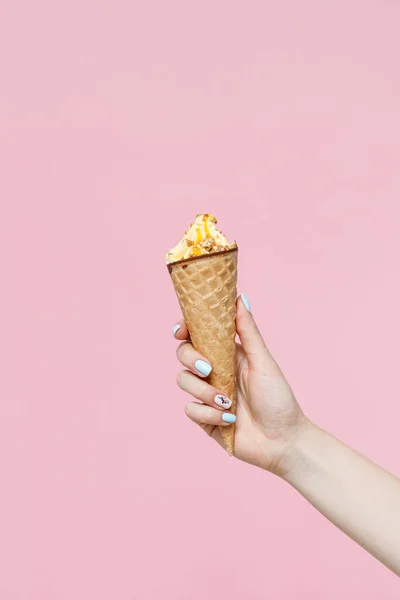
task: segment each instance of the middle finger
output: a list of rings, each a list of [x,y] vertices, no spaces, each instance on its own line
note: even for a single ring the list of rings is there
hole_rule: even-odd
[[[180,362],[186,367],[196,374],[203,377],[207,377],[211,373],[212,367],[208,360],[194,349],[193,345],[189,342],[183,342],[178,346],[177,351],[177,356]]]

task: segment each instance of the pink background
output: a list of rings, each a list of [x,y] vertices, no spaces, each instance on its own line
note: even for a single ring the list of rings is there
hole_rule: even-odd
[[[395,599],[399,596],[398,579],[333,527],[288,486],[272,476],[229,458],[183,415],[184,395],[174,384],[178,368],[171,328],[180,313],[164,263],[164,255],[198,211],[216,214],[223,230],[240,243],[240,289],[249,295],[256,318],[308,416],[399,476],[399,359],[400,77],[400,4],[394,1],[252,1],[4,0],[0,3],[0,289],[0,600],[265,599],[278,600]]]

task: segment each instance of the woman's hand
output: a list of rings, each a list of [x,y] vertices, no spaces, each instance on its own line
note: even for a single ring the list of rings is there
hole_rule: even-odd
[[[308,421],[301,410],[286,379],[267,348],[253,318],[247,297],[243,295],[237,300],[237,330],[241,343],[237,345],[237,399],[235,437],[235,457],[278,474],[284,476],[290,468],[291,448],[298,433],[308,425]],[[212,437],[223,446],[222,438],[218,426],[224,426],[234,421],[234,415],[228,412],[231,402],[218,390],[209,385],[204,379],[211,371],[207,358],[196,352],[189,341],[184,341],[178,348],[177,357],[186,369],[179,373],[177,380],[180,387],[202,403],[190,402],[185,406],[186,414]],[[177,340],[188,340],[188,331],[185,323],[182,319],[173,327],[174,334]]]
[[[308,421],[302,412],[284,376],[266,347],[253,318],[247,298],[243,295],[237,302],[237,329],[241,342],[237,347],[237,400],[235,442],[235,457],[280,475],[333,523],[378,559],[400,576],[400,480]],[[222,445],[222,440],[218,426],[235,421],[229,411],[229,400],[203,380],[211,371],[208,360],[196,352],[190,342],[186,341],[178,347],[178,358],[187,369],[178,374],[178,385],[203,403],[190,402],[186,407],[186,414]],[[184,322],[180,321],[174,328],[175,338],[185,340],[189,336]]]

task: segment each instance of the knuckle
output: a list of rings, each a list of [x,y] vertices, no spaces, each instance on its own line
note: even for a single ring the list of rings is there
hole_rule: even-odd
[[[208,423],[210,424],[214,424],[215,422],[215,409],[214,409],[211,407],[207,407],[206,414],[205,412],[205,417]]]
[[[179,387],[182,387],[182,383],[183,375],[184,371],[181,371],[177,374],[176,381]]]
[[[180,388],[185,391],[190,391],[191,383],[191,376],[192,376],[191,372],[185,369],[183,369],[178,373],[177,378],[177,383]]]
[[[186,341],[182,341],[177,348],[176,353],[178,360],[183,361],[185,356],[187,353],[188,342]]]

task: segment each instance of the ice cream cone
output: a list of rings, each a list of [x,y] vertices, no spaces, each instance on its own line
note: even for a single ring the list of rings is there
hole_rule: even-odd
[[[168,264],[168,267],[186,324],[188,328],[194,348],[210,361],[213,370],[206,380],[221,392],[232,400],[231,413],[236,413],[236,388],[235,335],[237,269],[237,247],[232,249],[189,258]],[[234,451],[234,425],[219,427],[225,447],[230,456]]]

